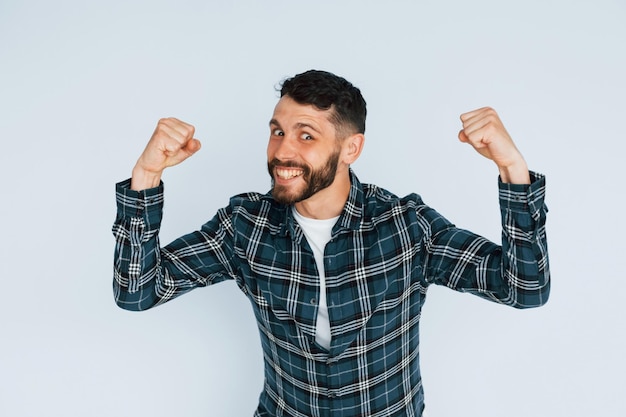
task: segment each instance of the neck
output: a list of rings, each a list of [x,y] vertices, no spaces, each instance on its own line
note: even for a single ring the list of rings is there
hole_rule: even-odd
[[[328,187],[318,192],[309,198],[295,204],[295,208],[302,216],[315,219],[328,219],[336,217],[340,215],[348,199],[351,185],[349,174],[347,171],[344,173],[338,173],[333,183]]]

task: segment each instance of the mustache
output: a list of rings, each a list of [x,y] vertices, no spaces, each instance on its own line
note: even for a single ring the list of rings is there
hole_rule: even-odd
[[[305,175],[309,174],[310,169],[307,165],[300,163],[296,161],[282,161],[276,158],[274,158],[268,162],[268,170],[272,173],[275,167],[280,166],[286,168],[293,168],[302,169]]]

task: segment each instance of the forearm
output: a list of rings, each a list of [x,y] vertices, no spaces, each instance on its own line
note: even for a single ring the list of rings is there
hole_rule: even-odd
[[[550,286],[550,278],[546,228],[546,220],[547,208],[544,203],[545,187],[545,179],[542,175],[531,173],[532,184],[526,187],[517,185],[501,186],[500,201],[502,216],[502,274],[508,285],[508,294],[506,303],[518,308],[525,308],[541,306],[548,301]]]
[[[116,303],[122,308],[135,311],[148,309],[163,301],[157,294],[169,293],[162,288],[164,282],[163,278],[165,274],[162,270],[158,233],[162,214],[162,188],[160,187],[136,193],[129,191],[129,180],[117,185],[117,199],[118,213],[113,228],[115,240],[114,267],[114,294]]]
[[[113,287],[115,300],[118,306],[124,309],[135,311],[146,310],[159,304],[162,300],[157,294],[167,293],[163,288],[159,289],[163,282],[163,275],[160,271],[156,254],[158,246],[158,238],[154,237],[151,241],[139,244],[133,243],[137,234],[137,225],[128,227],[133,238],[129,239],[116,238]]]

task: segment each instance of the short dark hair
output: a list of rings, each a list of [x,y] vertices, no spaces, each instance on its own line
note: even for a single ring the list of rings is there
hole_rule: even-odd
[[[359,89],[345,79],[329,72],[317,70],[310,70],[282,81],[279,97],[288,96],[300,104],[310,104],[321,110],[333,109],[331,120],[339,134],[360,133],[365,133],[366,103]]]

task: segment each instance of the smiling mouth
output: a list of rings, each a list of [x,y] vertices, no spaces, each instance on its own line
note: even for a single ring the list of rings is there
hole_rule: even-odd
[[[287,180],[303,175],[303,170],[301,169],[294,169],[276,168],[275,171],[277,177],[284,180]]]

